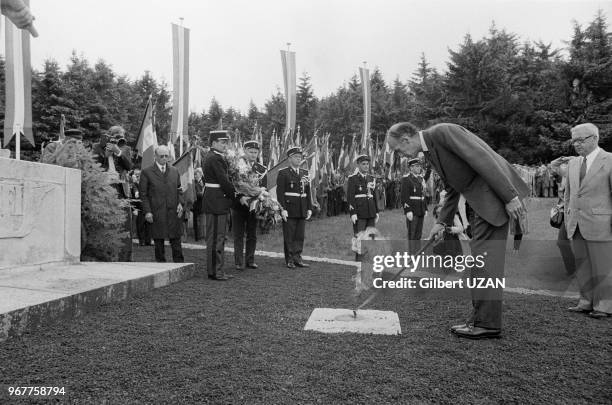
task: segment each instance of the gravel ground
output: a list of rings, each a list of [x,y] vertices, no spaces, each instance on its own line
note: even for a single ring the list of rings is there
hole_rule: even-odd
[[[302,330],[312,310],[317,307],[352,308],[352,268],[318,263],[308,270],[287,270],[278,259],[259,258],[260,269],[246,271],[230,282],[214,282],[202,276],[108,306],[73,321],[38,330],[0,344],[0,402],[6,403],[6,385],[28,385],[65,386],[66,394],[63,401],[75,403],[372,403],[609,403],[612,396],[612,321],[597,320],[564,311],[573,302],[558,298],[508,294],[506,298],[504,339],[485,341],[460,340],[449,333],[447,327],[463,319],[469,303],[443,297],[424,301],[404,290],[386,294],[375,301],[371,308],[398,311],[403,331],[402,336],[379,336],[350,334],[328,335]],[[186,260],[196,262],[203,273],[204,251],[185,250]],[[135,260],[148,261],[153,257],[152,249],[136,248]]]

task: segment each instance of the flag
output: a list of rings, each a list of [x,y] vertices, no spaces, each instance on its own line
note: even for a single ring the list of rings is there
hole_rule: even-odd
[[[359,68],[363,92],[363,114],[364,119],[363,124],[363,132],[361,144],[361,148],[360,149],[362,153],[367,153],[367,148],[369,141],[370,136],[371,116],[371,91],[369,75],[369,70],[365,68]]]
[[[174,145],[171,140],[172,139],[168,139],[167,146],[168,147],[170,156],[169,159],[170,162],[174,162],[176,159],[176,155]]]
[[[173,55],[173,104],[171,130],[171,142],[174,143],[188,133],[189,80],[189,29],[172,23]]]
[[[301,140],[300,127],[298,124],[297,129],[296,139],[294,143],[297,146],[301,146]]]
[[[64,114],[61,114],[60,119],[59,137],[58,141],[63,142],[65,139],[65,125],[66,121],[65,116]]]
[[[5,118],[4,123],[4,146],[8,145],[14,135],[21,136],[22,133],[31,144],[35,145],[32,129],[31,71],[30,46],[30,32],[17,28],[9,19],[5,19],[6,86]],[[23,2],[28,5],[29,1]]]
[[[283,73],[286,108],[286,123],[285,128],[286,134],[291,134],[292,136],[295,132],[296,116],[296,71],[295,52],[281,50],[281,57]],[[286,151],[286,149],[288,144],[286,142],[283,146]]]
[[[153,115],[152,98],[150,95],[145,108],[145,111],[139,132],[136,148],[137,148],[138,156],[142,157],[141,168],[143,169],[153,164],[155,151],[158,145],[157,138],[153,124]]]
[[[180,175],[181,187],[183,191],[183,195],[185,200],[185,205],[188,207],[192,207],[196,199],[194,180],[194,169],[193,167],[191,150],[188,150],[177,160],[172,165],[178,169]]]

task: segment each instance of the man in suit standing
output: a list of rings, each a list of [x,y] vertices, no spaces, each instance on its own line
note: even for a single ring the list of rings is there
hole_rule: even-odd
[[[281,213],[283,221],[283,230],[285,261],[288,268],[303,267],[309,267],[309,265],[303,262],[301,255],[303,249],[305,229],[305,221],[309,219],[312,214],[312,210],[309,179],[307,170],[300,169],[303,159],[303,154],[301,148],[297,147],[290,147],[287,152],[289,163],[288,167],[279,170],[277,178],[277,198],[283,209]]]
[[[519,220],[526,214],[521,199],[528,195],[529,189],[512,166],[478,137],[466,129],[456,124],[438,124],[421,131],[408,122],[394,124],[388,131],[387,141],[391,148],[409,156],[415,156],[421,151],[447,186],[448,192],[436,224],[432,228],[430,236],[439,239],[446,228],[452,226],[461,193],[475,212],[471,221],[473,236],[471,247],[473,256],[482,255],[486,258],[484,268],[473,269],[471,277],[482,277],[494,281],[504,276],[505,246],[508,233],[509,215]],[[497,337],[501,336],[502,318],[502,290],[498,288],[471,288],[473,311],[468,321],[464,324],[453,326],[450,330],[458,336],[474,339]]]
[[[349,205],[349,213],[353,227],[353,233],[356,238],[358,233],[363,231],[368,227],[373,227],[378,220],[379,216],[374,194],[375,184],[374,178],[369,174],[371,158],[365,154],[357,157],[356,161],[358,168],[358,172],[348,177],[347,197],[347,201]],[[356,253],[355,260],[360,262],[362,255]]]
[[[155,152],[155,163],[142,170],[139,189],[146,221],[151,224],[151,235],[154,241],[155,249],[155,258],[157,262],[166,262],[164,240],[169,239],[172,251],[173,262],[184,262],[181,245],[182,227],[182,219],[184,201],[178,169],[168,164],[170,153],[167,146],[163,145],[157,148]]]
[[[599,133],[595,124],[585,123],[572,128],[571,133],[572,143],[579,156],[572,158],[569,162],[564,198],[567,217],[565,223],[576,259],[576,276],[580,290],[580,298],[577,306],[568,309],[573,312],[583,312],[594,318],[604,318],[612,316],[612,180],[612,154],[598,147]]]
[[[238,198],[243,205],[248,205],[247,197],[238,195],[228,176],[228,163],[224,155],[227,149],[229,140],[229,134],[226,130],[210,131],[211,148],[205,157],[203,169],[204,181],[203,211],[206,215],[206,237],[207,259],[207,271],[209,280],[225,281],[234,277],[225,273],[223,268],[224,260],[224,250],[228,218],[231,206]]]
[[[406,217],[407,235],[409,246],[409,252],[413,254],[419,251],[424,219],[427,210],[427,206],[425,200],[425,191],[423,178],[421,176],[421,162],[419,158],[412,158],[408,163],[410,172],[402,177],[401,182],[401,203]]]
[[[243,271],[245,263],[247,268],[253,269],[257,269],[258,265],[255,262],[255,252],[257,240],[256,236],[257,224],[257,218],[255,212],[251,212],[249,205],[244,205],[235,200],[231,210],[232,220],[232,226],[234,237],[234,255],[236,270]],[[245,160],[250,169],[249,176],[254,176],[258,178],[260,186],[265,187],[265,180],[263,179],[266,172],[266,168],[257,162],[260,149],[260,145],[257,141],[251,140],[243,143],[243,148],[245,152]],[[244,248],[245,231],[246,233],[246,252]]]

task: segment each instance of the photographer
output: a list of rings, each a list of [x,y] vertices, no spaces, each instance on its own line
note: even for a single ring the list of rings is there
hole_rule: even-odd
[[[107,133],[101,135],[99,142],[94,144],[92,148],[92,153],[97,162],[101,165],[102,169],[108,173],[112,183],[115,183],[120,198],[129,198],[129,186],[127,180],[127,173],[132,169],[131,152],[126,143],[124,129],[119,126],[114,126],[109,129]]]

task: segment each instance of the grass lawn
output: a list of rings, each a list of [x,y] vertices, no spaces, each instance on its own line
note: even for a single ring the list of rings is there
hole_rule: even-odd
[[[464,319],[468,309],[468,301],[444,298],[424,301],[404,290],[385,294],[374,302],[372,308],[397,311],[404,331],[401,336],[328,335],[302,330],[312,310],[317,307],[352,308],[352,267],[318,263],[305,270],[289,270],[280,266],[279,259],[257,258],[261,269],[244,272],[225,284],[200,277],[166,287],[126,301],[104,307],[84,317],[33,332],[0,344],[0,385],[65,385],[68,399],[75,403],[262,403],[267,404],[312,403],[548,403],[608,403],[612,397],[611,372],[612,333],[610,320],[597,320],[564,311],[574,302],[560,298],[506,294],[504,339],[485,341],[460,340],[449,333],[447,327]],[[204,250],[185,250],[186,261],[196,262],[203,273]],[[152,248],[136,248],[135,260],[152,261]]]

